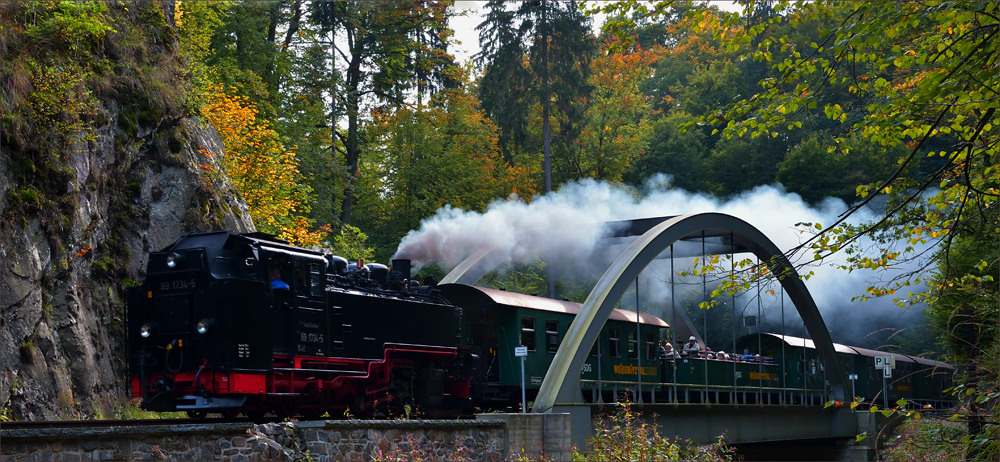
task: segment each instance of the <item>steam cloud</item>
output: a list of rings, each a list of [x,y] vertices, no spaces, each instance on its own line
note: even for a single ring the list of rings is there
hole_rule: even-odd
[[[495,248],[490,265],[500,265],[540,258],[549,263],[549,268],[561,270],[557,277],[585,276],[595,281],[625,246],[619,245],[609,249],[602,239],[614,230],[602,223],[633,219],[711,212],[725,213],[742,219],[759,229],[785,252],[810,237],[794,228],[797,222],[832,224],[847,207],[838,199],[827,199],[816,208],[808,206],[797,194],[786,193],[780,186],[761,186],[723,202],[713,197],[669,188],[670,176],[659,175],[648,181],[642,191],[633,191],[588,179],[564,185],[559,191],[537,198],[529,204],[516,199],[495,202],[483,213],[465,211],[449,207],[443,208],[402,239],[394,258],[410,258],[417,267],[435,261],[447,268],[453,268],[469,256],[486,248]],[[865,335],[884,327],[900,327],[913,322],[921,310],[902,311],[888,299],[873,299],[860,304],[851,300],[877,279],[887,279],[892,274],[855,271],[851,274],[833,267],[835,260],[802,268],[800,273],[811,270],[815,273],[806,283],[836,341],[859,345]],[[644,271],[639,283],[643,309],[662,316],[662,311],[648,307],[669,303],[671,290],[681,291],[680,287],[696,286],[700,294],[700,284],[675,278],[675,284],[670,286],[670,264],[658,259]],[[765,299],[764,321],[774,321],[781,316],[779,298]],[[676,257],[674,262],[676,272],[691,266],[691,258]],[[871,212],[861,212],[849,219],[855,224],[875,218]],[[785,306],[785,317],[798,317],[789,301]],[[738,299],[736,306],[750,306],[749,294]],[[747,313],[756,315],[756,301]]]

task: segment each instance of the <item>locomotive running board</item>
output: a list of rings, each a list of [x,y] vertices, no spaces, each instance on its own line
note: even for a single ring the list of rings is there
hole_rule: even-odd
[[[273,368],[274,371],[293,372],[327,373],[331,373],[347,375],[358,375],[360,376],[368,374],[364,371],[341,370],[329,369],[307,369],[285,368]]]
[[[176,410],[197,410],[214,409],[237,408],[242,407],[246,400],[246,396],[237,397],[208,397],[189,395],[177,397],[175,403]]]

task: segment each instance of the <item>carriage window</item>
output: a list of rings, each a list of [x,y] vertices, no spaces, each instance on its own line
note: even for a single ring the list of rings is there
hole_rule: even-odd
[[[558,321],[552,320],[546,320],[545,328],[546,332],[546,348],[548,353],[554,353],[558,350],[559,342]]]
[[[610,328],[609,331],[609,344],[610,356],[613,358],[621,358],[620,345],[620,330],[617,328]]]
[[[638,359],[638,342],[636,336],[636,332],[630,330],[627,335],[628,337],[628,355],[629,359]]]
[[[647,332],[645,335],[646,353],[646,359],[651,361],[657,359],[658,355],[658,351],[657,346],[655,339],[655,334]]]
[[[521,323],[521,345],[526,346],[530,352],[535,350],[535,321],[533,317],[523,317]]]

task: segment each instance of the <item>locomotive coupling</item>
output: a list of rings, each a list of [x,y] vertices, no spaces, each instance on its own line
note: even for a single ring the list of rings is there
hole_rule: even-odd
[[[164,377],[156,380],[155,387],[158,392],[168,392],[173,391],[176,385],[176,381],[172,378],[168,377]]]

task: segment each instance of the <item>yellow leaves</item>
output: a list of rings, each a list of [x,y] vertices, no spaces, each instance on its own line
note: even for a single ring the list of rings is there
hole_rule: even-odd
[[[302,211],[309,189],[299,181],[298,160],[294,150],[285,147],[267,120],[257,120],[257,109],[246,98],[226,94],[222,87],[217,86],[210,89],[203,115],[218,131],[225,147],[222,164],[234,186],[241,194],[246,202],[253,220],[259,230],[273,233],[293,243],[301,245],[318,245],[325,234],[322,228],[314,232],[307,231],[310,226],[308,220],[293,213]]]

